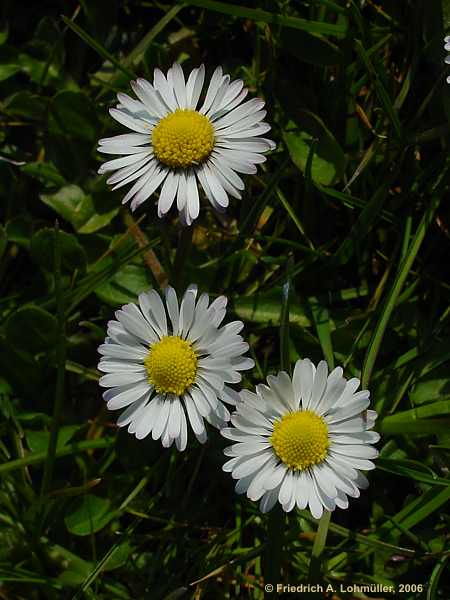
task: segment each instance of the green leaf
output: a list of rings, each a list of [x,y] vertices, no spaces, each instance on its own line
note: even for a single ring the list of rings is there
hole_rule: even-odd
[[[63,177],[52,163],[39,161],[40,162],[31,162],[26,164],[21,167],[21,171],[36,179],[45,185],[49,186],[56,186],[60,187],[66,183]]]
[[[9,30],[8,32],[8,28],[6,25],[5,29],[1,30],[0,33],[0,45],[2,45],[7,41]]]
[[[36,306],[28,306],[20,308],[9,317],[5,325],[7,342],[11,347],[23,348],[31,353],[35,353],[48,350],[53,348],[55,343],[57,332],[57,326],[56,319],[48,312]]]
[[[233,306],[235,314],[243,320],[268,325],[279,326],[281,315],[281,305],[280,300],[281,292],[281,288],[275,288],[268,293],[258,294],[248,297],[238,297],[234,299]],[[289,305],[289,320],[291,324],[296,324],[302,327],[311,327],[311,320],[307,317],[306,312],[302,305],[291,298]]]
[[[430,475],[425,472],[418,470],[418,467],[424,468],[419,462],[419,464],[415,461],[403,461],[396,459],[396,460],[384,458],[377,458],[377,467],[383,470],[397,475],[402,477],[406,477],[413,480],[431,485],[435,485],[447,487],[450,486],[450,479],[439,478],[438,476]],[[417,465],[417,468],[411,468],[411,464]]]
[[[305,31],[294,30],[286,28],[282,30],[280,37],[280,44],[282,48],[297,58],[298,60],[319,66],[329,66],[343,63],[343,54],[337,46],[321,35],[311,34]]]
[[[24,118],[37,121],[44,120],[46,108],[46,103],[43,97],[33,94],[30,92],[25,90],[16,93],[7,98],[4,104],[4,108],[6,113],[11,116]]]
[[[299,30],[307,31],[311,33],[315,33],[340,37],[345,35],[346,29],[345,24],[340,25],[303,19],[293,16],[287,16],[269,12],[259,9],[255,9],[235,4],[220,2],[213,0],[190,0],[185,3],[191,5],[226,14],[259,22],[271,23],[275,26],[290,27]]]
[[[305,174],[309,156],[314,140],[318,140],[315,153],[311,163],[311,177],[314,182],[324,185],[332,185],[343,177],[345,166],[345,157],[343,152],[333,135],[326,127],[322,120],[314,114],[307,111],[302,111],[303,117],[300,124],[289,121],[283,134],[283,138],[287,146],[291,158],[295,165]]]
[[[20,53],[18,56],[18,62],[21,66],[21,70],[28,75],[33,82],[39,85],[43,82],[43,78],[45,74],[45,79],[44,83],[48,83],[52,79],[54,83],[58,78],[58,71],[54,64],[48,65],[47,60],[39,60],[28,54]]]
[[[362,375],[362,387],[367,388],[373,368],[389,321],[396,305],[398,297],[401,291],[430,225],[433,221],[435,212],[439,206],[441,199],[439,196],[433,196],[417,228],[414,238],[409,246],[407,254],[400,264],[394,281],[386,297],[377,323],[372,336],[364,361]]]
[[[86,268],[87,260],[86,252],[77,239],[75,235],[59,231],[59,241],[61,254],[62,268],[72,273],[75,269],[83,270]],[[30,248],[31,256],[36,262],[49,271],[52,272],[54,268],[55,239],[54,230],[49,228],[45,228],[34,234],[31,240]]]
[[[311,296],[308,301],[316,328],[317,333],[325,359],[331,372],[334,368],[334,355],[331,337],[331,330],[329,313],[326,307],[318,302],[317,298]]]
[[[32,452],[47,452],[50,437],[50,433],[45,431],[28,430],[26,433],[26,437],[28,446]],[[80,429],[80,425],[72,425],[59,428],[57,450],[62,449],[72,438],[76,432]]]
[[[19,71],[21,70],[21,69],[20,65],[14,64],[0,64],[0,81],[3,81],[7,79],[15,74]]]
[[[85,536],[103,529],[114,517],[114,513],[111,509],[110,501],[106,499],[93,495],[86,495],[77,503],[76,508],[65,517],[64,521],[69,532],[78,536]]]
[[[142,265],[127,264],[117,271],[109,281],[101,283],[95,290],[95,294],[100,300],[105,302],[114,307],[125,304],[129,302],[135,302],[140,292],[148,290],[151,286],[151,279],[147,270]]]
[[[1,259],[5,251],[7,244],[7,237],[6,232],[4,227],[0,224],[0,259]]]
[[[68,185],[63,187],[54,194],[42,194],[41,198],[43,202],[52,208],[61,216],[72,224],[78,233],[92,233],[108,225],[118,212],[120,207],[118,206],[111,209],[111,202],[107,200],[111,195],[105,197],[105,195],[86,195],[82,189],[75,185]]]
[[[5,229],[8,241],[12,242],[25,247],[28,247],[30,243],[30,239],[32,234],[33,224],[28,215],[23,217],[19,216],[6,223]]]
[[[420,405],[431,402],[434,400],[450,395],[450,389],[448,375],[448,364],[441,366],[425,376],[416,381],[410,393],[410,400],[413,405]]]
[[[118,545],[110,556],[108,560],[103,567],[103,571],[111,571],[125,565],[133,549],[130,543],[125,541]]]
[[[95,106],[89,98],[84,94],[80,92],[70,91],[63,91],[56,94],[50,103],[49,114],[49,128],[52,134],[65,135],[77,139],[93,142],[98,138],[99,124],[96,114],[96,110]]]

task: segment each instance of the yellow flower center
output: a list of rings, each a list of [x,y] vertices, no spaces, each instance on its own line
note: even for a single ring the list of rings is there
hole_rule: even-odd
[[[287,414],[274,423],[274,430],[270,440],[276,454],[282,462],[292,469],[297,470],[303,470],[313,465],[321,462],[325,459],[329,445],[328,434],[328,427],[323,419],[311,411],[306,410]]]
[[[151,347],[147,356],[144,361],[148,376],[148,380],[155,388],[158,393],[171,393],[179,396],[183,394],[195,380],[197,369],[197,357],[189,343],[177,336],[165,336],[158,342]]]
[[[152,131],[152,143],[155,156],[162,163],[173,168],[185,168],[202,162],[209,156],[214,146],[214,128],[207,117],[195,111],[187,109],[177,109],[173,112],[161,119]]]

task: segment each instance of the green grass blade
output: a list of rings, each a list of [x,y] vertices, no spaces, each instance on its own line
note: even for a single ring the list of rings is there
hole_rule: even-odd
[[[428,228],[441,201],[441,197],[436,195],[431,198],[431,201],[417,229],[413,240],[406,256],[401,263],[397,274],[395,280],[383,306],[380,318],[376,326],[365,357],[362,373],[362,387],[366,389],[369,383],[376,359],[378,355],[387,326],[395,307],[400,293],[423,241]]]
[[[435,485],[447,487],[450,487],[450,478],[449,480],[435,476],[428,475],[425,473],[412,468],[407,465],[403,464],[396,460],[381,458],[377,458],[377,467],[387,472],[403,477],[407,477],[415,481],[417,481],[431,485]]]
[[[334,369],[334,355],[331,337],[330,318],[328,309],[320,303],[316,297],[310,297],[308,300],[309,305],[316,328],[317,333],[323,354],[327,362],[330,371]]]
[[[56,459],[73,454],[91,450],[111,447],[115,442],[115,438],[111,437],[109,438],[103,438],[96,440],[90,440],[72,443],[68,444],[60,449],[56,450],[55,457]],[[47,455],[47,451],[31,453],[22,458],[13,460],[0,464],[0,476],[26,466],[35,465],[45,462]]]
[[[435,600],[438,598],[439,590],[438,586],[441,576],[444,572],[445,568],[450,556],[447,554],[441,558],[435,566],[433,570],[428,584],[427,595],[427,600]]]
[[[61,16],[61,18],[65,24],[104,59],[109,61],[121,71],[129,78],[132,79],[135,77],[134,73],[126,67],[109,52],[98,42],[80,27],[65,16]]]
[[[229,3],[225,3],[212,0],[187,0],[186,4],[225,14],[258,22],[263,22],[283,27],[287,27],[306,31],[311,33],[343,37],[346,33],[346,26],[340,25],[315,21],[311,21],[297,17],[277,14],[258,9],[249,8]]]
[[[65,324],[65,319],[61,277],[61,251],[59,231],[59,223],[56,221],[54,232],[54,270],[55,292],[57,311],[57,324],[58,328],[57,347],[57,370],[53,416],[48,447],[40,493],[40,501],[42,502],[49,489],[51,483],[58,439],[58,435],[60,426],[60,420],[63,406],[64,394],[66,347]]]

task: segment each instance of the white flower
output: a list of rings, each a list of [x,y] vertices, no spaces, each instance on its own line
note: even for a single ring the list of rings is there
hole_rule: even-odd
[[[239,399],[238,394],[226,384],[240,382],[240,371],[252,368],[255,362],[243,356],[249,347],[238,334],[243,327],[243,322],[235,321],[219,327],[226,314],[227,297],[220,296],[209,305],[208,294],[202,294],[197,300],[197,286],[190,285],[179,305],[175,290],[169,286],[165,291],[165,307],[157,291],[152,290],[139,296],[139,306],[130,302],[115,313],[117,320],[109,321],[106,342],[99,347],[99,353],[103,355],[97,368],[105,374],[100,378],[99,385],[109,388],[103,395],[109,409],[116,410],[127,407],[118,420],[119,427],[128,426],[128,431],[141,439],[152,433],[154,441],[160,438],[164,447],[170,447],[175,439],[178,450],[185,450],[187,442],[187,416],[196,437],[202,444],[207,438],[204,419],[217,428],[222,428],[231,417],[223,402],[234,405]]]
[[[446,36],[444,39],[444,48],[446,52],[450,51],[450,36]],[[445,61],[446,64],[450,64],[450,55],[448,56],[446,56]],[[450,76],[447,76],[446,80],[448,84],[449,82],[450,84]]]
[[[239,200],[245,183],[237,173],[256,173],[256,164],[266,160],[263,154],[276,146],[270,139],[257,137],[270,130],[270,126],[262,121],[266,114],[263,100],[254,98],[242,104],[248,90],[244,88],[242,79],[231,82],[229,75],[223,75],[222,68],[217,66],[211,79],[201,107],[197,110],[205,78],[204,64],[193,70],[186,81],[181,66],[175,62],[165,77],[159,69],[155,69],[153,85],[145,79],[138,79],[131,84],[138,101],[123,93],[118,94],[119,105],[109,111],[113,118],[134,132],[100,140],[99,152],[124,156],[104,163],[99,170],[100,174],[116,171],[107,181],[117,189],[131,182],[135,182],[123,199],[123,204],[132,199],[131,209],[135,210],[162,185],[158,203],[158,217],[168,212],[175,200],[183,222],[189,225],[199,216],[199,203],[198,180],[212,206],[222,212],[229,204],[228,194]]]
[[[285,371],[267,378],[268,385],[257,385],[256,394],[245,390],[241,392],[241,400],[231,418],[234,427],[221,430],[222,436],[237,442],[223,451],[231,458],[223,467],[237,481],[236,492],[246,494],[252,500],[261,499],[260,506],[262,512],[267,512],[279,501],[285,511],[291,511],[296,504],[301,510],[308,506],[314,518],[320,518],[324,508],[331,511],[337,507],[348,508],[347,496],[359,497],[359,488],[365,488],[369,483],[361,471],[375,468],[371,460],[379,454],[372,444],[379,440],[379,434],[371,431],[377,415],[374,410],[366,410],[369,404],[369,390],[356,392],[360,382],[355,378],[348,381],[342,376],[342,368],[338,367],[329,374],[326,362],[321,360],[316,369],[308,358],[296,363],[292,380]]]

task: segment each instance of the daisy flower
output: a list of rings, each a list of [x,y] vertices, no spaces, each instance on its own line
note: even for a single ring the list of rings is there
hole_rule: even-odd
[[[255,393],[244,391],[231,420],[234,427],[221,429],[222,435],[236,443],[226,448],[224,453],[231,458],[223,467],[224,471],[231,472],[233,478],[238,480],[236,487],[238,493],[246,493],[251,500],[261,499],[260,506],[262,512],[267,512],[279,501],[285,511],[291,511],[296,504],[300,510],[308,506],[314,518],[320,518],[324,509],[332,511],[337,507],[348,508],[348,497],[360,496],[359,488],[366,488],[369,482],[360,471],[374,469],[374,464],[370,461],[379,454],[372,444],[379,440],[379,434],[371,431],[377,415],[374,410],[366,410],[369,405],[369,390],[356,392],[360,382],[355,378],[348,381],[342,376],[343,368],[337,367],[329,375],[326,361],[321,361],[316,368],[308,358],[296,363],[292,380],[285,371],[267,378],[268,385],[258,385]]]
[[[181,66],[175,62],[165,75],[155,68],[153,85],[142,77],[130,83],[137,100],[121,92],[117,95],[119,104],[109,112],[113,118],[133,132],[99,140],[98,152],[123,156],[106,162],[98,169],[100,174],[114,171],[107,181],[115,190],[129,183],[134,182],[123,200],[123,204],[131,200],[131,209],[135,210],[161,186],[158,204],[158,216],[162,217],[169,211],[175,200],[183,223],[190,225],[199,215],[198,181],[214,209],[223,212],[228,205],[230,196],[240,199],[244,184],[238,173],[254,174],[257,170],[255,165],[266,160],[264,153],[276,147],[270,139],[258,137],[270,130],[270,126],[262,121],[266,114],[263,100],[254,98],[243,103],[248,91],[241,80],[230,81],[230,76],[223,74],[221,67],[217,67],[212,76],[202,103],[198,109],[205,78],[205,65],[191,71],[186,82]]]
[[[174,288],[168,287],[165,291],[165,305],[155,289],[139,295],[139,305],[130,302],[115,313],[116,319],[109,322],[105,342],[99,348],[101,359],[97,368],[106,374],[99,379],[100,386],[110,388],[102,394],[110,410],[126,409],[120,416],[117,423],[120,427],[128,426],[128,431],[141,440],[151,433],[154,440],[161,439],[163,447],[170,447],[174,440],[179,451],[185,450],[187,442],[187,421],[200,443],[207,440],[204,419],[217,428],[223,427],[231,416],[223,402],[234,405],[239,399],[238,394],[226,384],[240,382],[240,372],[253,367],[254,361],[243,356],[249,347],[239,334],[244,324],[238,320],[219,327],[226,314],[227,297],[220,296],[210,304],[208,294],[203,294],[197,299],[197,286],[190,285],[179,304]]]
[[[446,36],[444,39],[444,48],[446,52],[450,51],[450,36]],[[448,56],[446,56],[445,61],[446,64],[450,64],[450,55]],[[450,76],[447,76],[446,80],[448,84],[449,82],[450,84]]]

